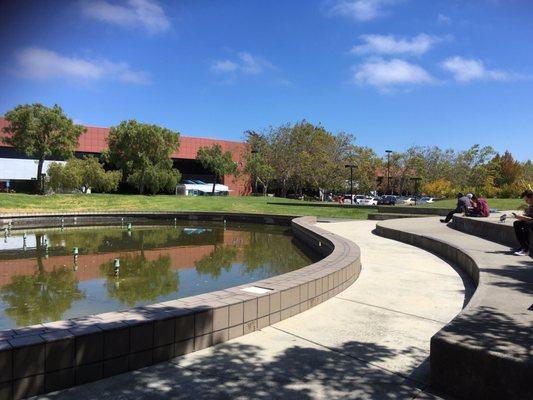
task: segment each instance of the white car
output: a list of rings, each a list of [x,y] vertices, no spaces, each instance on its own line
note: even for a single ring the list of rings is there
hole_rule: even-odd
[[[378,203],[378,198],[376,197],[366,197],[366,198],[359,200],[361,201],[357,204],[364,205],[377,205]]]
[[[434,201],[435,201],[433,197],[429,197],[425,196],[426,197],[422,197],[418,200],[418,204],[434,203]]]
[[[362,195],[354,195],[353,198],[353,204],[355,205],[359,205],[361,201],[362,200],[366,198],[366,196]],[[346,196],[345,194],[344,204],[352,204],[351,199],[350,201],[350,196],[348,193]]]
[[[411,206],[416,205],[416,199],[412,197],[401,197],[397,199],[397,205],[407,205]]]

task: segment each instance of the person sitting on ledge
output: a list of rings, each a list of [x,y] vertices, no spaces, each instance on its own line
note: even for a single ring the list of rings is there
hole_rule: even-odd
[[[466,196],[461,192],[457,194],[457,203],[456,208],[448,213],[445,219],[441,219],[440,222],[444,223],[448,223],[452,218],[455,213],[467,213],[470,206],[471,206],[471,202],[469,197]]]
[[[467,216],[472,217],[488,217],[490,214],[490,210],[489,206],[487,202],[484,198],[478,197],[476,195],[472,195],[471,200],[473,204],[473,208],[469,210],[468,209]]]
[[[523,256],[528,255],[528,250],[530,247],[531,236],[530,238],[531,225],[533,224],[533,190],[525,190],[521,196],[528,206],[525,211],[523,215],[515,215],[517,220],[513,224],[514,229],[516,237],[521,247],[512,250],[515,255]]]

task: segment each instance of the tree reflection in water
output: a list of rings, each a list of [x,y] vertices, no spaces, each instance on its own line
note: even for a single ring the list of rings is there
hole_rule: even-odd
[[[214,279],[220,277],[222,271],[230,272],[234,264],[243,264],[242,274],[247,275],[260,272],[260,275],[267,276],[279,275],[309,264],[310,257],[301,250],[285,235],[251,231],[241,231],[240,236],[240,242],[245,243],[238,246],[224,245],[216,245],[214,250],[210,254],[195,262],[196,270],[200,275],[208,275]],[[242,258],[238,257],[239,249],[242,253]],[[242,240],[246,234],[246,240]]]
[[[134,306],[139,302],[144,302],[154,300],[162,296],[178,291],[179,285],[179,277],[170,269],[171,265],[171,260],[169,255],[161,256],[154,260],[147,260],[143,252],[137,255],[127,255],[120,258],[120,271],[118,276],[115,276],[114,265],[114,261],[106,262],[100,266],[101,272],[106,278],[106,288],[109,296],[130,307]]]
[[[266,234],[262,232],[250,232],[250,242],[244,247],[243,256],[243,262],[245,269],[245,273],[257,272],[257,270],[262,270],[266,276],[270,276],[282,274],[289,272],[295,269],[309,264],[309,257],[302,251],[294,245],[292,241],[281,235],[276,235]]]
[[[0,274],[6,273],[10,278],[9,283],[0,288],[0,328],[32,324],[62,319],[67,312],[73,316],[85,315],[88,308],[98,311],[109,307],[109,299],[114,299],[125,308],[162,300],[166,296],[177,297],[180,286],[180,273],[183,282],[187,282],[186,295],[200,294],[207,290],[222,289],[254,280],[285,273],[310,263],[309,257],[291,241],[291,236],[284,233],[285,227],[244,224],[225,229],[215,223],[199,227],[193,223],[183,227],[137,227],[131,234],[118,228],[68,230],[59,232],[46,232],[48,247],[44,247],[44,233],[35,232],[36,247],[23,250],[15,247],[8,247],[0,252]],[[77,248],[82,261],[78,271],[73,271],[72,248]],[[21,275],[16,275],[10,260],[20,260]],[[113,257],[120,257],[119,277],[115,276]],[[208,255],[198,259],[199,254],[203,255],[206,247],[211,251]],[[83,280],[83,290],[79,289],[78,274]],[[196,266],[196,272],[192,271],[191,266]],[[102,278],[105,293],[102,294]]]
[[[222,270],[229,272],[232,268],[232,264],[236,257],[237,253],[237,249],[235,246],[223,245],[216,245],[213,251],[199,260],[195,262],[196,271],[202,275],[208,275],[212,278],[218,278],[221,274]]]
[[[85,293],[78,288],[78,281],[72,268],[61,267],[48,271],[44,270],[42,259],[41,239],[40,235],[37,239],[37,271],[32,275],[21,275],[13,276],[10,283],[0,288],[0,298],[6,305],[5,314],[15,320],[18,326],[29,325],[62,319],[63,313],[70,309],[73,302],[85,298]]]

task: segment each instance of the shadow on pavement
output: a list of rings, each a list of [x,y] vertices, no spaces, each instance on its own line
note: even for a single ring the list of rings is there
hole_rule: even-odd
[[[232,342],[221,344],[205,353],[179,358],[147,368],[42,397],[48,399],[104,400],[109,399],[335,399],[412,399],[422,392],[418,389],[426,385],[371,365],[397,356],[397,352],[375,344],[352,341],[331,350],[321,348],[294,346],[273,355],[268,355],[265,348],[259,346]],[[415,375],[427,375],[427,360],[420,367],[425,372],[415,371]],[[357,353],[365,362],[346,355]],[[409,353],[410,349],[404,349],[401,354]]]

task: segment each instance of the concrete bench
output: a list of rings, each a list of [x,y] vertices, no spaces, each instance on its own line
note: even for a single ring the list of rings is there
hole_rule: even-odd
[[[532,335],[533,313],[530,309],[533,291],[533,260],[528,257],[517,257],[509,254],[508,248],[500,244],[455,230],[439,222],[437,217],[412,220],[394,220],[378,222],[377,233],[382,236],[417,246],[437,254],[464,269],[476,284],[476,291],[466,306],[458,316],[431,338],[430,350],[431,386],[437,390],[462,399],[533,399],[533,339]],[[472,224],[476,226],[493,222],[476,219]],[[481,227],[486,233],[495,227]],[[466,226],[461,218],[459,226]],[[502,224],[501,229],[510,229]]]
[[[452,227],[463,232],[508,246],[513,247],[518,247],[519,245],[514,232],[513,223],[516,219],[512,217],[511,212],[499,212],[497,213],[491,213],[489,217],[483,218],[468,217],[460,215],[454,215],[452,222]],[[500,222],[500,217],[504,214],[508,215],[504,222]]]

